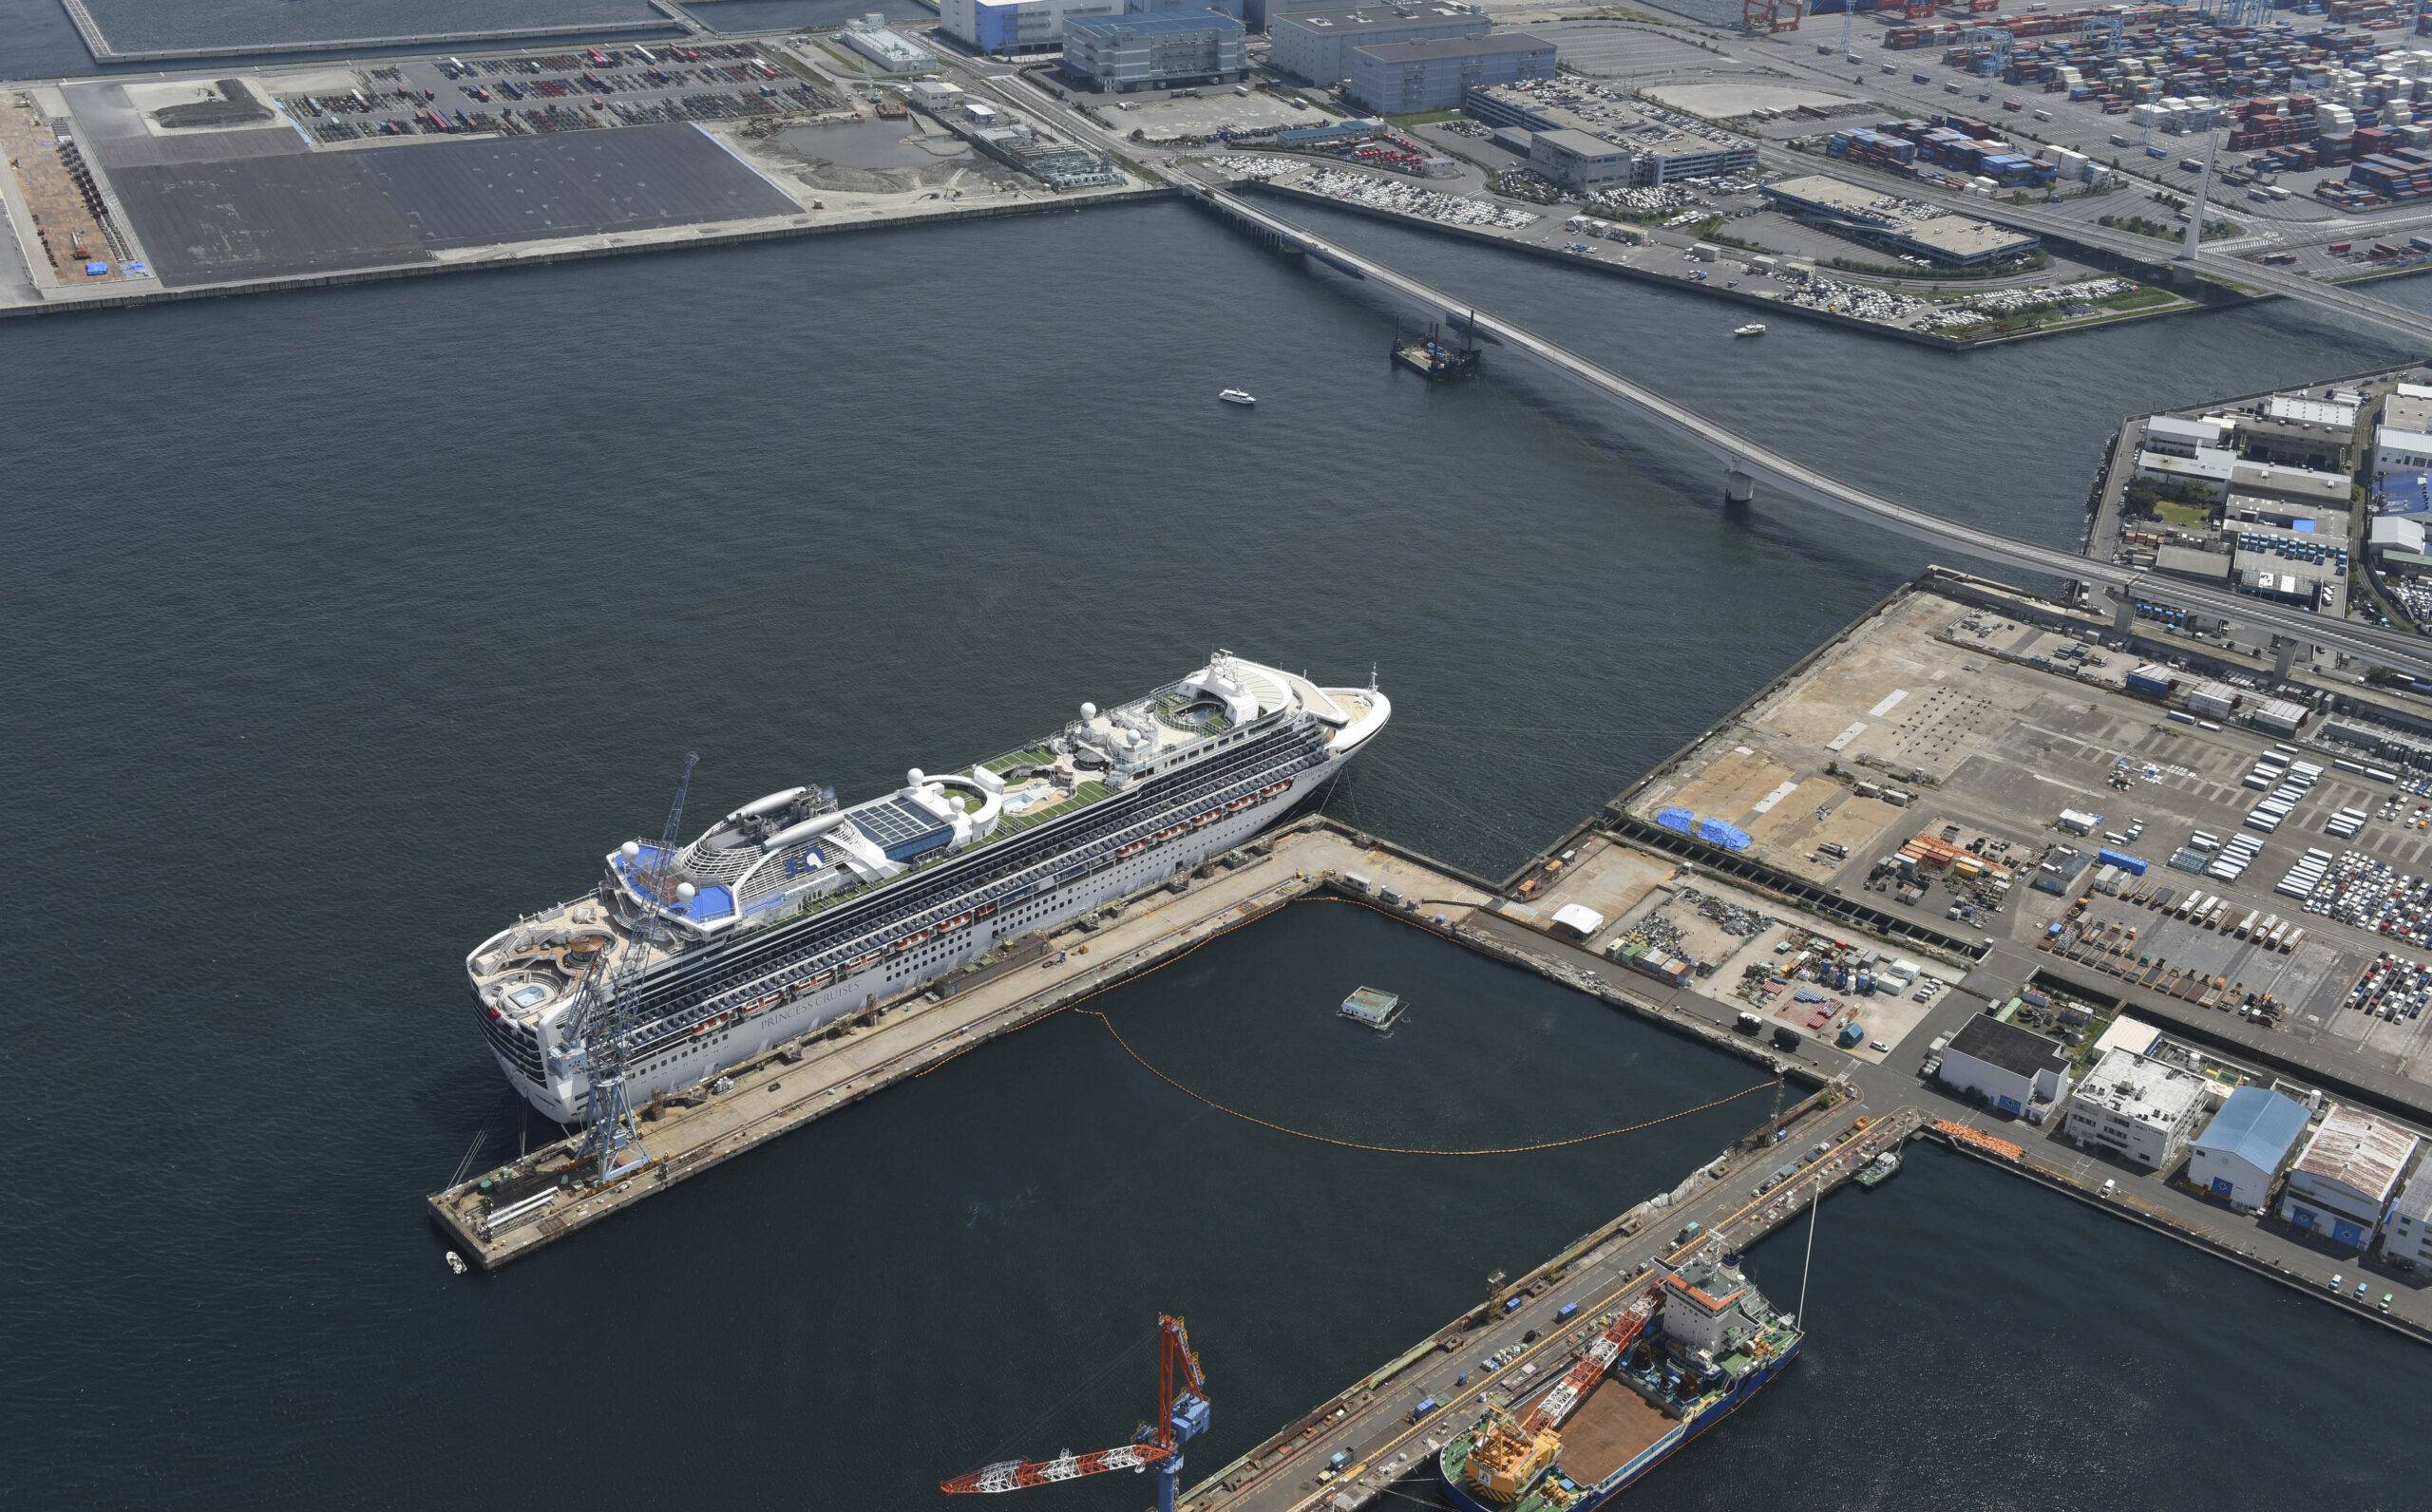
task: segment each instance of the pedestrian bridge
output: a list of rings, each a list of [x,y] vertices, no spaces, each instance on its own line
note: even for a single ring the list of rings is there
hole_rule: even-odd
[[[2107,594],[2125,621],[2135,599],[2170,605],[2230,621],[2258,637],[2268,632],[2281,647],[2283,670],[2300,646],[2311,645],[2344,653],[2369,665],[2432,677],[2432,642],[2396,630],[2327,618],[2229,591],[2149,574],[1966,524],[1883,497],[1790,458],[1540,335],[1483,311],[1273,214],[1224,188],[1188,183],[1202,203],[1245,228],[1268,245],[1302,254],[1420,306],[1453,324],[1532,355],[1568,377],[1619,404],[1668,438],[1710,458],[1721,472],[1727,500],[1748,501],[1760,484],[1772,493],[2011,570],[2080,582]]]

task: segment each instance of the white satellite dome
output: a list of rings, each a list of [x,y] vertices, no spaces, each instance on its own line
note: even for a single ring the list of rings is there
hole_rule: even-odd
[[[690,902],[697,896],[697,890],[694,884],[689,880],[679,882],[674,889],[675,895],[679,901]]]
[[[628,840],[619,848],[619,854],[629,861],[638,858],[641,848],[638,841]]]
[[[1098,709],[1094,703],[1085,701],[1080,706],[1080,716],[1083,721],[1094,720],[1098,713]]]
[[[920,767],[912,767],[907,770],[907,784],[912,786],[918,787],[925,781],[925,773]]]

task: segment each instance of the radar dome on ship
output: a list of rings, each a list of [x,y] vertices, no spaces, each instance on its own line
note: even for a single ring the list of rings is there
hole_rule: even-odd
[[[1097,706],[1092,702],[1084,701],[1080,706],[1079,711],[1081,719],[1086,722],[1095,719],[1098,713]]]
[[[638,841],[629,840],[619,847],[619,854],[629,861],[638,858],[641,848]]]
[[[697,890],[694,884],[689,880],[678,882],[674,892],[679,901],[690,902],[697,896]]]
[[[907,770],[907,784],[916,787],[922,785],[925,778],[924,772],[920,767],[912,767]]]

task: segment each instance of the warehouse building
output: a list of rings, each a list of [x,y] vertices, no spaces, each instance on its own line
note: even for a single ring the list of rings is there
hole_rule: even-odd
[[[2279,1214],[2293,1226],[2312,1232],[2340,1246],[2361,1250],[2371,1245],[2402,1174],[2420,1142],[2404,1129],[2353,1108],[2333,1105],[2292,1168],[2283,1190]]]
[[[2025,1115],[2030,1109],[2060,1102],[2069,1091],[2068,1063],[2060,1044],[1986,1015],[1978,1015],[1960,1028],[1943,1052],[1939,1079],[1957,1091],[1979,1093],[1993,1108],[2014,1115]]]
[[[1213,9],[1072,18],[1066,22],[1062,67],[1067,76],[1086,88],[1113,93],[1206,83],[1223,84],[1244,78],[1247,68],[1245,31],[1242,22]]]
[[[1629,156],[1632,186],[1648,187],[1685,179],[1709,178],[1748,171],[1757,165],[1756,143],[1595,84],[1569,76],[1548,80],[1479,86],[1463,97],[1462,107],[1487,125],[1537,133],[1570,130],[1622,145]]]
[[[2253,1212],[2265,1206],[2271,1185],[2306,1126],[2308,1115],[2305,1106],[2276,1090],[2251,1085],[2234,1089],[2213,1119],[2190,1143],[2189,1182],[2222,1199],[2240,1212]]]
[[[1567,128],[1534,133],[1528,152],[1531,166],[1559,186],[1575,193],[1631,182],[1633,168],[1631,156],[1625,149],[1582,131]]]
[[[1486,35],[1366,44],[1351,49],[1348,98],[1364,108],[1382,114],[1413,114],[1456,108],[1471,88],[1531,79],[1551,78],[1555,73],[1556,48],[1551,43],[1526,32],[1496,32]]]
[[[2432,1161],[2420,1167],[2389,1207],[2384,1227],[2384,1257],[2412,1270],[2432,1270]]]
[[[1331,86],[1350,80],[1354,49],[1363,47],[1451,38],[1472,38],[1487,35],[1492,25],[1486,15],[1441,3],[1304,11],[1268,18],[1271,46],[1268,64],[1278,71],[1315,85]]]
[[[2040,245],[2039,236],[1958,215],[1911,212],[1890,196],[1815,174],[1764,186],[1760,192],[1778,209],[1811,224],[1817,224],[1859,242],[1950,267],[1976,267],[2027,255]]]
[[[940,18],[942,30],[979,51],[998,56],[1051,49],[1061,46],[1065,25],[1072,18],[1123,13],[1125,0],[940,0]]]
[[[2100,1059],[2072,1097],[2062,1125],[2065,1135],[2076,1143],[2107,1151],[2129,1162],[2150,1170],[2174,1166],[2204,1109],[2205,1079],[2192,1071],[2124,1049],[2114,1049]]]

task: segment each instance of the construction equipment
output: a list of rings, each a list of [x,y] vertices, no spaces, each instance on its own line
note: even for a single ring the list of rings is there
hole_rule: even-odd
[[[1179,1475],[1184,1464],[1182,1446],[1207,1428],[1210,1408],[1197,1357],[1190,1347],[1185,1321],[1178,1316],[1160,1314],[1157,1418],[1137,1427],[1131,1444],[1077,1455],[1067,1449],[1051,1459],[1002,1461],[940,1483],[940,1489],[949,1494],[998,1493],[1071,1480],[1114,1470],[1158,1471],[1158,1512],[1174,1512]]]
[[[1491,1424],[1472,1444],[1467,1473],[1490,1501],[1511,1502],[1557,1461],[1561,1447],[1560,1427],[1607,1370],[1624,1358],[1643,1335],[1658,1307],[1661,1292],[1651,1287],[1621,1313],[1560,1382],[1517,1419],[1506,1408],[1490,1408]]]
[[[553,1072],[563,1077],[579,1070],[587,1078],[586,1128],[575,1163],[592,1165],[594,1184],[603,1187],[648,1163],[650,1157],[641,1143],[625,1090],[624,1031],[630,1027],[625,1011],[654,954],[663,950],[669,934],[665,915],[680,896],[674,882],[674,862],[685,799],[698,755],[688,753],[656,848],[645,853],[636,841],[621,849],[618,860],[635,902],[636,917],[622,953],[602,951],[581,980]]]

